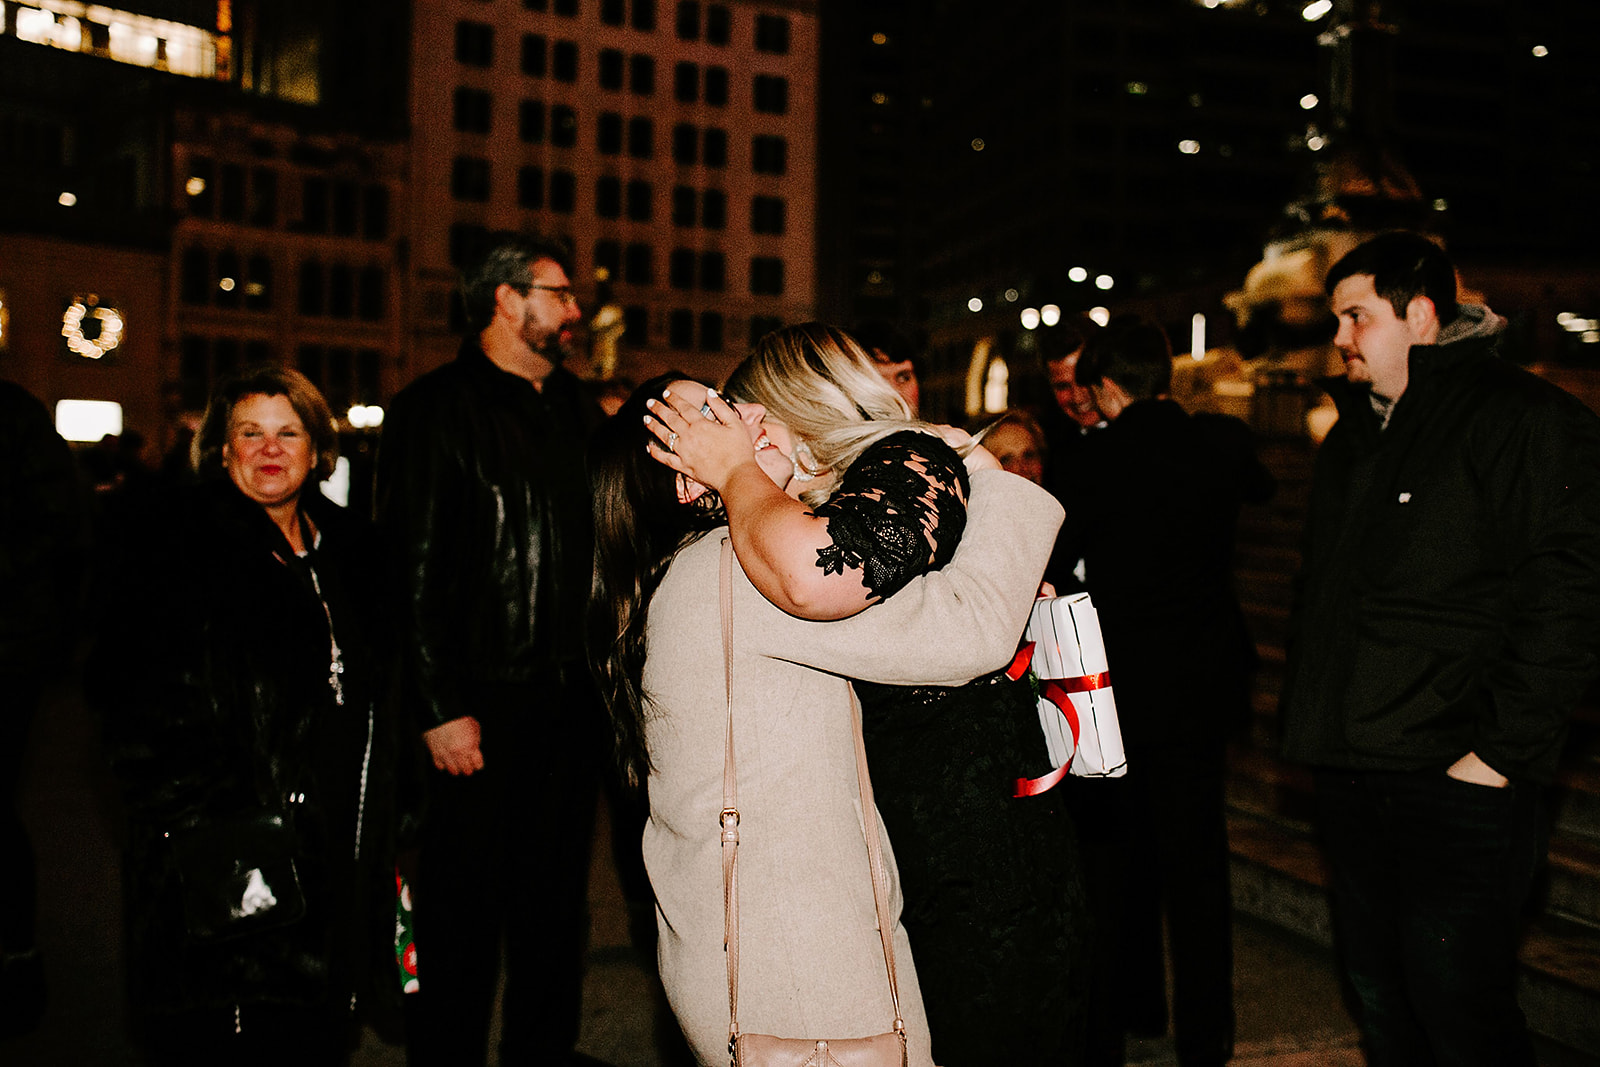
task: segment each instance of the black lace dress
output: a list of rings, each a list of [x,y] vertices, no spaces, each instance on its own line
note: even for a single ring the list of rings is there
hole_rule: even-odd
[[[877,804],[894,846],[905,902],[903,921],[909,935],[929,1020],[935,1061],[946,1067],[1023,1063],[1079,1063],[1086,1002],[1087,909],[1079,876],[1075,835],[1057,793],[1014,799],[1014,779],[1042,775],[1050,767],[1030,686],[998,672],[959,687],[905,687],[857,683]],[[829,518],[832,545],[818,553],[825,571],[859,565],[869,588],[886,598],[918,574],[943,566],[952,557],[965,525],[966,475],[961,459],[940,440],[913,431],[890,436],[869,449],[847,472],[840,487],[815,513]]]

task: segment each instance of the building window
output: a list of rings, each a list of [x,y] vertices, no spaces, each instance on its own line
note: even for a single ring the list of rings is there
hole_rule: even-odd
[[[696,199],[695,192],[691,187],[679,185],[674,187],[672,194],[671,220],[674,225],[684,227],[691,227],[695,225],[696,211]]]
[[[623,87],[624,65],[624,54],[618,49],[603,49],[599,52],[598,63],[598,77],[601,88],[609,90],[619,90]]]
[[[647,96],[653,95],[655,80],[655,62],[652,56],[645,54],[635,54],[630,57],[629,85],[630,92],[636,95]]]
[[[542,167],[532,166],[523,166],[518,170],[517,193],[519,206],[526,209],[538,210],[542,208],[544,203],[544,175]]]
[[[457,22],[455,32],[455,53],[457,61],[464,65],[483,67],[491,67],[493,54],[493,26],[471,21],[463,20]]]
[[[784,324],[782,319],[774,316],[752,316],[749,322],[748,343],[751,347],[755,347],[765,336],[781,328]]]
[[[785,202],[782,198],[763,196],[756,196],[752,200],[751,232],[758,234],[782,235],[785,231]]]
[[[757,51],[778,54],[788,54],[790,46],[790,24],[787,16],[758,14],[755,20],[755,47]]]
[[[615,279],[619,277],[621,262],[620,244],[616,240],[603,239],[595,242],[593,257],[596,271],[605,270],[609,278]]]
[[[688,166],[695,164],[697,156],[697,130],[693,125],[682,123],[674,125],[672,139],[672,159],[678,164]]]
[[[370,321],[382,320],[384,314],[385,300],[385,273],[380,266],[368,266],[361,271],[358,286],[358,313],[360,318]]]
[[[545,137],[545,105],[542,100],[524,100],[520,101],[518,115],[518,130],[520,139],[525,142],[534,143],[542,142]]]
[[[523,5],[525,9],[543,12],[548,10],[548,0],[523,0]]]
[[[300,315],[313,317],[322,315],[324,308],[324,273],[320,261],[308,260],[301,265],[299,274],[298,297],[298,310]]]
[[[702,200],[701,224],[704,228],[721,230],[726,226],[726,195],[720,190],[705,190]]]
[[[680,0],[677,6],[675,24],[677,37],[681,40],[698,40],[700,36],[700,5],[698,0]]]
[[[491,97],[488,92],[466,87],[459,87],[454,91],[453,110],[453,125],[456,130],[471,133],[486,134],[490,133],[491,113]]]
[[[599,217],[611,219],[619,218],[621,214],[621,184],[619,178],[612,176],[606,176],[597,180],[595,188],[595,212]]]
[[[673,289],[688,290],[693,289],[695,269],[695,252],[685,248],[676,248],[669,254],[669,284]]]
[[[206,305],[210,298],[210,262],[209,255],[205,249],[200,247],[190,247],[184,251],[181,261],[180,286],[181,298],[185,303],[195,305]],[[692,198],[691,200],[691,225],[692,223]]]
[[[523,34],[521,45],[521,69],[524,74],[535,77],[545,77],[547,70],[548,41],[544,34]]]
[[[782,259],[775,257],[758,257],[751,258],[750,269],[750,291],[752,295],[782,295],[784,287],[784,264]]]
[[[329,187],[327,181],[321,178],[307,177],[302,184],[301,229],[307,232],[326,233],[328,228]]]
[[[579,10],[578,0],[554,0],[554,10],[555,14],[567,17],[577,17]]]
[[[448,246],[448,254],[451,265],[458,267],[462,266],[482,249],[488,230],[482,225],[466,223],[454,223],[449,227]],[[450,300],[451,305],[460,305],[460,300]]]
[[[570,107],[563,105],[557,105],[551,109],[551,125],[550,138],[553,145],[560,147],[571,147],[576,144],[578,127],[576,112]]]
[[[335,182],[333,187],[332,204],[333,209],[332,222],[333,233],[343,236],[353,236],[359,231],[359,190],[353,183],[345,181]]]
[[[645,222],[651,221],[653,214],[653,187],[648,181],[632,180],[627,185],[627,213],[630,220]]]
[[[222,219],[230,221],[242,221],[244,217],[246,196],[245,183],[245,172],[242,166],[235,164],[225,164],[221,169],[221,186],[219,194],[219,214]]]
[[[720,352],[724,345],[724,319],[721,313],[713,311],[705,311],[700,314],[700,334],[699,347],[702,352]]]
[[[245,304],[248,309],[254,311],[270,310],[272,304],[273,274],[271,261],[265,256],[257,255],[249,259],[247,267],[247,280],[245,284]]]
[[[699,265],[699,283],[702,290],[710,292],[722,292],[725,288],[726,267],[724,254],[715,250],[701,253]]]
[[[575,209],[575,177],[572,172],[562,169],[551,172],[549,188],[549,206],[551,210],[562,213],[572,213]]]
[[[363,236],[370,240],[384,240],[388,237],[389,227],[389,190],[383,185],[370,185],[363,191]]]
[[[277,172],[269,167],[255,167],[251,172],[250,201],[248,220],[252,226],[275,227],[277,223]]]
[[[697,65],[691,62],[678,62],[674,69],[674,98],[681,102],[692,103],[697,101],[699,93],[699,73]]]
[[[708,65],[705,71],[704,84],[704,99],[707,104],[715,106],[726,106],[728,101],[729,79],[728,70],[724,67],[712,65]]]
[[[646,308],[638,305],[629,305],[624,308],[623,315],[624,331],[622,337],[623,343],[633,347],[645,346],[648,341],[648,312]]]
[[[620,154],[622,147],[623,125],[621,114],[613,112],[601,112],[597,124],[597,148],[600,153],[608,155]]]
[[[628,153],[632,158],[649,159],[653,157],[653,124],[650,118],[643,117],[633,117],[628,122]]]
[[[566,82],[576,82],[578,78],[578,47],[576,42],[568,40],[557,40],[553,47],[552,70],[553,76],[558,80]]]
[[[601,0],[600,7],[600,20],[607,25],[620,26],[625,23],[626,5],[625,0]]]
[[[719,168],[727,166],[727,133],[723,129],[712,127],[704,130],[702,156],[704,164],[708,167]]]
[[[653,32],[656,27],[656,0],[633,0],[632,23],[634,29],[644,32]]]
[[[652,247],[648,244],[641,242],[632,242],[627,246],[625,278],[626,282],[634,285],[649,286],[654,284]]]
[[[456,199],[465,201],[484,202],[489,199],[490,165],[488,160],[479,157],[457,156],[453,162],[451,174],[451,194]]]
[[[671,311],[669,317],[669,346],[675,350],[690,350],[693,346],[693,337],[694,315],[691,309],[679,308]]]
[[[328,312],[331,317],[342,318],[351,318],[354,313],[355,298],[353,273],[347,265],[337,264],[329,270],[329,285]]]
[[[729,43],[731,36],[731,13],[726,5],[714,3],[707,6],[705,26],[705,39],[710,44],[724,46]]]
[[[755,173],[782,175],[786,173],[787,165],[787,145],[784,137],[773,135],[755,135],[752,140],[752,168]]]
[[[788,88],[787,79],[781,76],[769,75],[756,75],[753,84],[753,101],[755,111],[772,114],[786,114],[788,105]]]

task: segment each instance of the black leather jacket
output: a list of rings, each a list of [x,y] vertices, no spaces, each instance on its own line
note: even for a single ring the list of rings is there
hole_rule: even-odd
[[[375,974],[393,988],[393,851],[397,731],[381,692],[390,672],[378,636],[383,611],[371,527],[307,487],[300,504],[322,537],[308,559],[299,560],[262,509],[225,480],[153,497],[131,513],[118,538],[105,619],[85,677],[85,691],[103,717],[105,735],[127,807],[129,834],[125,882],[132,999],[143,1013],[269,1002],[344,1008]],[[182,909],[184,873],[169,836],[255,813],[280,815],[293,827],[305,915],[290,925],[213,943],[190,937]],[[330,621],[340,649],[343,704],[336,703],[330,683]],[[371,969],[389,951],[387,972]]]
[[[583,671],[582,632],[592,568],[592,529],[584,452],[586,437],[603,416],[572,374],[557,368],[538,390],[526,379],[499,369],[470,338],[454,361],[418,379],[396,397],[386,418],[378,466],[377,507],[403,603],[399,621],[403,696],[424,729],[482,710],[505,686],[525,683],[550,672]]]

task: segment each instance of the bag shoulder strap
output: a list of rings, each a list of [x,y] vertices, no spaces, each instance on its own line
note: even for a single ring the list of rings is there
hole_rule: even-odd
[[[732,631],[732,596],[734,556],[729,539],[725,536],[721,545],[720,616],[724,660],[727,719],[724,773],[724,806],[720,815],[725,909],[725,951],[728,975],[730,1014],[729,1038],[730,1058],[739,1035],[737,1016],[738,932],[738,911],[736,859],[739,840],[733,722]],[[852,686],[851,709],[861,807],[877,921],[894,1011],[894,1032],[904,1035],[905,1027],[900,1006],[893,942],[893,927],[887,920],[889,909],[887,878],[864,743],[860,703]]]

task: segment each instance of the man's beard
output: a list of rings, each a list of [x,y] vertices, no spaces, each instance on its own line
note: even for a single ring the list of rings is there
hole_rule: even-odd
[[[559,339],[563,328],[558,326],[555,330],[539,335],[531,316],[525,312],[521,335],[532,351],[544,358],[553,365],[558,366],[562,363],[567,352]]]

